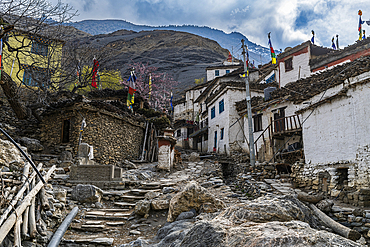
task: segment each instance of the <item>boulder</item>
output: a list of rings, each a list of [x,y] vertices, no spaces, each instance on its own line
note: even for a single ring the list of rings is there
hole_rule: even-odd
[[[316,230],[310,227],[308,223],[297,221],[280,222],[276,221],[264,223],[249,222],[240,225],[235,222],[219,221],[215,220],[210,222],[200,222],[191,229],[182,240],[180,245],[173,245],[184,247],[206,246],[219,247],[237,247],[241,246],[256,247],[262,246],[267,247],[281,246],[288,247],[302,247],[313,246],[317,247],[330,246],[353,247],[358,247],[362,245],[332,233],[325,231]]]
[[[159,196],[160,196],[160,192],[152,191],[149,192],[145,194],[145,199],[150,200],[151,200]]]
[[[139,238],[138,239],[131,242],[127,244],[120,245],[119,247],[149,247],[149,245],[147,241],[143,239]]]
[[[75,200],[80,202],[81,203],[91,203],[100,202],[103,194],[103,191],[99,188],[93,185],[88,185],[78,184],[77,186],[72,189],[71,196],[72,200]]]
[[[163,187],[162,192],[164,194],[168,194],[173,192],[176,190],[172,187]]]
[[[142,216],[147,217],[149,214],[151,203],[149,200],[141,200],[137,202],[135,206],[135,214]]]
[[[102,245],[111,246],[113,244],[114,238],[97,238],[93,240],[89,243],[94,244]]]
[[[188,219],[190,219],[196,216],[196,212],[193,208],[193,210],[186,212],[182,212],[176,219],[176,221]]]
[[[221,200],[217,199],[207,190],[194,181],[190,181],[185,187],[182,191],[178,193],[171,199],[170,203],[168,216],[167,221],[172,223],[176,219],[181,212],[186,212],[192,209],[199,211],[204,204],[210,204],[212,205],[210,212],[214,212],[219,210],[225,208],[225,204]]]
[[[71,152],[69,151],[64,151],[60,154],[59,159],[60,161],[65,162],[71,162],[73,160],[73,156]]]
[[[198,153],[194,152],[192,152],[189,156],[189,161],[191,162],[195,162],[200,161],[200,158]]]
[[[9,141],[4,140],[0,139],[0,166],[4,166],[8,167],[11,162],[15,161],[20,163],[24,160],[22,155],[18,149]]]
[[[154,210],[165,210],[169,208],[169,204],[170,204],[169,200],[161,199],[153,199],[151,202],[151,208]]]
[[[66,199],[67,191],[64,189],[55,187],[54,189],[53,187],[53,190],[54,198],[60,201],[61,202],[66,203]]]
[[[39,140],[26,137],[20,137],[22,138],[18,138],[17,141],[18,142],[22,145],[28,148],[26,149],[31,152],[39,152],[44,150],[44,148],[41,144]]]

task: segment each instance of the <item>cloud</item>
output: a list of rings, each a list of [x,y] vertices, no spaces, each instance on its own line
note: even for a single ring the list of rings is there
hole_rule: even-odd
[[[80,15],[76,20],[91,19],[123,19],[136,24],[157,25],[179,25],[186,24],[206,26],[223,30],[227,32],[235,31],[243,33],[250,40],[267,47],[267,33],[271,31],[271,38],[275,49],[283,49],[288,46],[294,46],[311,39],[311,30],[315,31],[316,40],[319,45],[330,46],[332,37],[338,33],[341,47],[354,43],[358,36],[358,18],[357,11],[362,8],[363,14],[363,20],[370,20],[370,0],[282,0],[278,1],[264,0],[201,0],[119,0],[107,0],[103,1],[89,0],[78,1],[72,0],[65,0],[78,10]],[[364,29],[370,29],[365,23]],[[50,0],[55,3],[59,0]]]

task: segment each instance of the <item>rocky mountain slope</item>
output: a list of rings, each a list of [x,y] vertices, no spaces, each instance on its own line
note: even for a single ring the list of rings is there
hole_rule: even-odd
[[[271,60],[269,48],[259,45],[248,40],[248,38],[239,32],[233,32],[228,34],[223,31],[204,26],[186,25],[153,26],[143,25],[138,25],[122,20],[85,20],[68,24],[78,29],[91,34],[94,35],[111,33],[121,29],[132,30],[138,32],[145,30],[145,31],[156,30],[170,30],[186,32],[210,39],[214,40],[219,43],[222,47],[227,49],[231,52],[234,51],[233,55],[238,58],[238,55],[241,55],[241,39],[245,40],[250,52],[250,58],[256,62],[256,64],[265,63]],[[267,39],[266,44],[267,46]]]
[[[102,68],[113,69],[117,69],[121,71],[123,76],[126,76],[130,65],[136,62],[141,62],[150,66],[158,67],[158,71],[167,73],[182,84],[178,88],[177,94],[190,86],[194,86],[194,79],[201,78],[206,76],[205,68],[212,65],[220,64],[228,57],[228,51],[220,46],[218,43],[212,40],[188,33],[175,31],[165,30],[143,31],[139,32],[122,30],[109,34],[103,34],[77,39],[82,44],[86,44],[95,47],[102,47],[109,48],[113,51],[111,56],[105,64],[100,64]]]

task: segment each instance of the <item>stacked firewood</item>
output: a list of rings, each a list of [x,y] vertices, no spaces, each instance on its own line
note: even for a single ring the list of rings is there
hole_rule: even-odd
[[[13,246],[22,246],[21,243],[22,239],[36,238],[37,234],[45,235],[46,227],[45,223],[41,220],[41,210],[47,210],[50,208],[48,199],[45,192],[44,184],[39,178],[35,170],[27,163],[22,167],[21,163],[16,163],[20,165],[11,165],[11,169],[3,167],[0,171],[0,244],[5,240],[13,242]],[[43,171],[43,178],[47,183],[55,169],[55,165],[46,171]],[[43,165],[40,163],[37,168],[40,172]]]

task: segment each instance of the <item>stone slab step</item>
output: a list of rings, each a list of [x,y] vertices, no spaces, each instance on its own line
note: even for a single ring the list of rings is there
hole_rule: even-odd
[[[106,222],[106,225],[111,226],[116,226],[123,225],[126,223],[122,221],[119,222]]]
[[[121,221],[129,219],[127,218],[132,214],[130,214],[124,217],[122,216],[123,217],[111,216],[102,216],[86,215],[85,217],[89,219],[100,220],[104,220],[117,221]]]
[[[132,200],[130,201],[137,200],[142,200],[146,198],[142,196],[135,196],[127,195],[123,195],[119,197],[121,197],[121,199],[128,200]]]
[[[114,205],[122,207],[135,207],[136,204],[132,203],[122,202],[114,202]]]
[[[118,191],[105,191],[103,192],[103,196],[110,196],[108,195],[116,196],[120,196],[122,195],[130,192],[130,190],[120,190]]]
[[[158,192],[162,190],[160,189],[153,189],[155,190],[151,189],[133,189],[129,192],[136,194],[144,195],[149,192]]]
[[[132,213],[127,213],[127,211],[121,212],[123,211],[119,212],[110,212],[96,211],[92,211],[90,212],[86,212],[86,216],[115,216],[119,217],[128,216]]]

